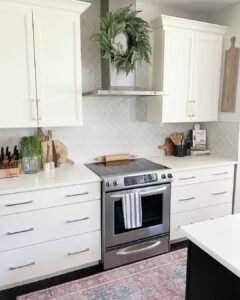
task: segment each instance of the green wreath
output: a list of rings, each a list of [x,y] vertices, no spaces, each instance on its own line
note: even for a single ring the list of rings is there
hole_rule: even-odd
[[[92,35],[91,39],[100,45],[103,53],[103,57],[109,59],[112,64],[116,66],[118,70],[122,70],[126,72],[126,74],[136,69],[137,64],[139,64],[143,61],[150,63],[151,48],[149,39],[150,27],[148,23],[141,18],[136,16],[140,11],[131,10],[131,6],[128,7],[119,9],[113,13],[109,13],[105,16],[101,18],[100,31],[99,33]],[[121,33],[125,34],[127,38],[127,50],[124,51],[122,43],[115,42],[115,38]]]

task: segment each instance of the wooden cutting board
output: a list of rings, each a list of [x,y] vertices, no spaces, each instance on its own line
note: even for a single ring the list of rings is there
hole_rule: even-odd
[[[236,39],[235,37],[232,37],[231,42],[231,47],[230,49],[226,51],[225,56],[224,77],[223,86],[223,90],[221,106],[221,112],[235,112],[236,99],[237,87],[238,77],[239,63],[239,59],[240,49],[235,47],[235,43]]]
[[[166,152],[166,156],[173,156],[174,154],[174,144],[170,138],[167,138],[165,144],[166,145],[162,145],[158,147],[161,149],[164,149]]]

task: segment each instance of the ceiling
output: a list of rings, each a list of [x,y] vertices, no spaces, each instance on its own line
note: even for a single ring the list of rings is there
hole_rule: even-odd
[[[189,11],[197,13],[205,14],[209,14],[224,8],[238,2],[240,2],[239,0],[137,0],[137,1],[151,4],[155,4],[170,8]]]

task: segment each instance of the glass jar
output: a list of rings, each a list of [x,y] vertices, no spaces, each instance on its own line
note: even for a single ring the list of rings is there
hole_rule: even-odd
[[[31,174],[38,173],[40,171],[41,167],[41,155],[36,155],[34,156],[26,156],[22,157],[22,164],[23,172],[27,174]]]

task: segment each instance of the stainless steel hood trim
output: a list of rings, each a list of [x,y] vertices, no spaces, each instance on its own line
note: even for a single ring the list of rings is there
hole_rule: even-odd
[[[158,91],[152,91],[134,87],[112,87],[109,89],[99,89],[92,91],[84,93],[83,92],[83,96],[166,96],[167,94],[166,92]]]
[[[130,85],[135,85],[135,82],[133,82],[127,86],[121,85],[121,81],[117,86],[113,86],[113,82],[111,78],[111,65],[110,61],[102,57],[101,62],[102,88],[91,91],[85,92],[84,91],[83,96],[163,96],[167,95],[164,91],[159,91],[133,86]],[[122,6],[131,5],[136,8],[136,0],[124,0],[116,2],[113,0],[101,0],[101,16],[103,16],[110,11],[114,7],[116,10],[116,4],[119,8],[119,2],[122,2]]]

